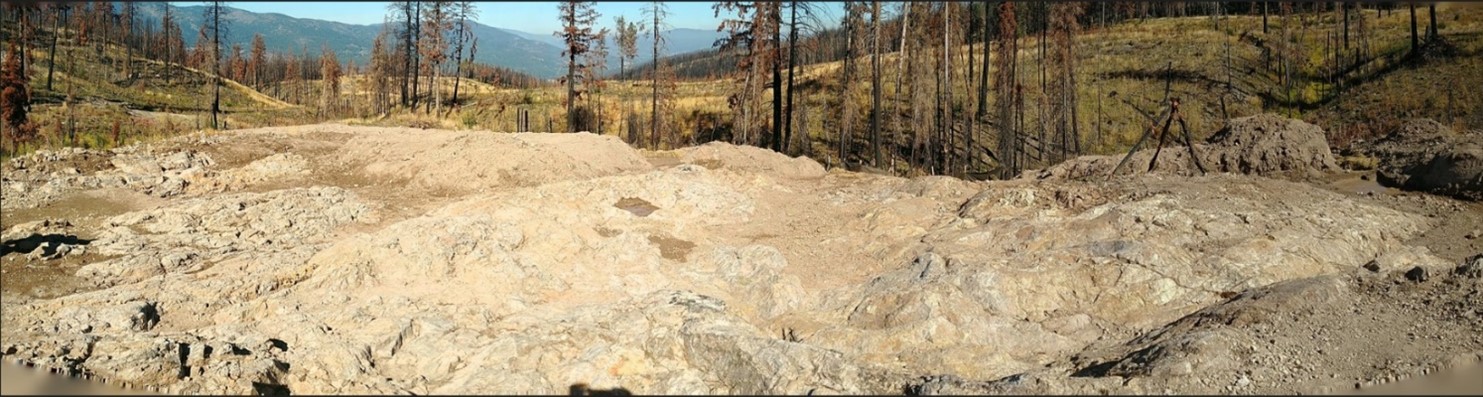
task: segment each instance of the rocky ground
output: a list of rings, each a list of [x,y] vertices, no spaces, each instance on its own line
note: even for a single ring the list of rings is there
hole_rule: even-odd
[[[1374,174],[1344,172],[1304,125],[1263,117],[1197,147],[1211,174],[1179,168],[1187,150],[1164,150],[1156,172],[1104,177],[1114,163],[1093,158],[1012,181],[971,182],[945,177],[898,178],[833,170],[757,148],[715,144],[667,152],[634,151],[615,138],[583,134],[520,134],[321,125],[234,131],[103,152],[79,150],[40,153],[3,164],[3,322],[0,345],[7,360],[120,385],[176,393],[562,393],[575,384],[643,393],[1316,393],[1370,387],[1477,361],[1483,351],[1483,261],[1477,254],[1483,208],[1477,203],[1374,185]]]

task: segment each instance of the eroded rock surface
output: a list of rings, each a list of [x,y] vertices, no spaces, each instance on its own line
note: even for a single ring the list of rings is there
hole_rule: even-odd
[[[1323,321],[1391,295],[1399,296],[1371,326],[1388,322],[1428,327],[1427,337],[1396,342],[1426,352],[1466,353],[1481,346],[1460,336],[1475,329],[1476,263],[1456,270],[1424,249],[1402,243],[1436,223],[1424,216],[1382,207],[1300,183],[1234,174],[1202,176],[1148,175],[1100,183],[1064,179],[970,182],[944,177],[901,178],[829,171],[808,160],[723,144],[659,153],[634,151],[618,140],[586,134],[507,134],[319,125],[246,131],[161,145],[224,161],[195,164],[194,180],[162,204],[64,227],[93,239],[87,250],[107,256],[76,271],[94,289],[50,299],[6,291],[1,342],[6,358],[131,385],[201,393],[559,393],[576,383],[643,393],[916,393],[1018,391],[1224,392],[1227,385],[1178,379],[1185,367],[1216,375],[1251,367],[1247,361],[1309,356],[1240,350],[1265,338],[1301,346],[1310,333],[1262,326],[1313,311]],[[1259,392],[1311,392],[1332,386],[1256,372],[1243,373]],[[1445,314],[1405,316],[1430,301],[1458,308]],[[6,233],[6,239],[63,225],[28,222]],[[1419,266],[1431,270],[1425,282],[1408,282],[1401,274]],[[255,142],[280,142],[272,152],[246,152],[239,148]],[[1356,354],[1349,373],[1383,358]],[[1334,344],[1360,336],[1336,332]],[[1414,354],[1417,368],[1437,364]],[[1247,154],[1266,149],[1230,144]],[[1210,324],[1235,319],[1224,332]],[[157,171],[133,164],[133,174]]]
[[[1085,351],[1042,368],[991,380],[971,380],[953,375],[923,376],[907,387],[917,394],[1035,394],[1166,393],[1172,391],[1197,391],[1201,393],[1273,394],[1298,389],[1329,394],[1426,375],[1456,367],[1468,367],[1483,359],[1483,340],[1476,331],[1483,328],[1483,281],[1476,272],[1476,258],[1458,265],[1442,264],[1420,267],[1438,275],[1425,281],[1408,280],[1405,270],[1376,273],[1361,271],[1290,280],[1248,290],[1121,343],[1094,344]]]
[[[3,166],[4,175],[0,180],[5,186],[5,200],[0,207],[9,210],[32,208],[57,199],[67,193],[82,190],[114,187],[129,189],[158,197],[169,197],[183,194],[190,180],[197,177],[213,164],[211,158],[191,150],[175,151],[162,151],[150,146],[128,146],[107,151],[67,148],[56,151],[39,151],[29,156],[14,158]]]

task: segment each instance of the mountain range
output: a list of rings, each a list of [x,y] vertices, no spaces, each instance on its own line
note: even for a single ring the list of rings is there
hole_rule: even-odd
[[[368,62],[373,41],[385,24],[361,25],[294,17],[278,13],[259,13],[229,7],[224,8],[223,17],[225,29],[223,42],[227,45],[240,44],[246,51],[254,34],[261,34],[269,51],[276,53],[309,51],[316,54],[324,45],[335,51],[339,59],[363,65]],[[541,78],[554,78],[565,73],[566,68],[562,40],[551,33],[543,34],[499,28],[473,22],[471,26],[479,47],[475,53],[475,62],[505,67]],[[140,3],[138,7],[139,17],[157,26],[165,7],[170,7],[172,16],[178,21],[182,31],[181,36],[187,47],[193,47],[205,17],[205,6],[177,6],[160,3]],[[664,32],[665,42],[661,57],[708,49],[723,33],[699,29],[674,29]],[[635,65],[652,59],[652,38],[643,33],[639,39],[639,50]],[[619,52],[613,37],[609,37],[608,73],[617,73]],[[490,7],[497,7],[499,3],[486,3]]]

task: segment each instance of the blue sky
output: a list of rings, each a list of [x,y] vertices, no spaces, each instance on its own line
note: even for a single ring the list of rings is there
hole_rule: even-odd
[[[230,2],[228,6],[255,12],[275,12],[295,17],[317,19],[356,24],[370,24],[382,22],[386,14],[387,2]],[[556,2],[478,2],[479,22],[486,25],[535,33],[547,33],[556,31],[559,27]],[[667,23],[673,28],[685,28],[714,30],[719,22],[711,8],[713,2],[666,2],[671,15]],[[639,18],[648,2],[599,1],[596,5],[601,26],[611,27],[614,16],[622,15],[629,19]],[[842,16],[842,3],[833,2],[817,4],[826,14],[824,19],[832,21]],[[190,2],[171,2],[177,5],[195,5],[200,3]]]

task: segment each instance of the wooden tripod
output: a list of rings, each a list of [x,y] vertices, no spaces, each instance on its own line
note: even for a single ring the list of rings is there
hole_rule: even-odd
[[[1150,127],[1140,137],[1129,151],[1108,176],[1109,180],[1120,171],[1149,136],[1153,134],[1159,125],[1159,120],[1163,119],[1163,127],[1159,134],[1159,142],[1155,153],[1148,166],[1150,172],[1154,169],[1158,156],[1161,151],[1173,122],[1177,120],[1184,136],[1186,145],[1189,151],[1191,160],[1202,175],[1207,173],[1193,147],[1192,137],[1182,116],[1179,112],[1179,97],[1169,99],[1170,83],[1167,79],[1169,74],[1167,70],[1172,66],[1172,62],[1166,68],[1166,82],[1165,97],[1169,103],[1169,107],[1160,113],[1160,117],[1149,117]],[[1167,113],[1167,118],[1162,117]],[[1142,113],[1147,117],[1147,113]]]

